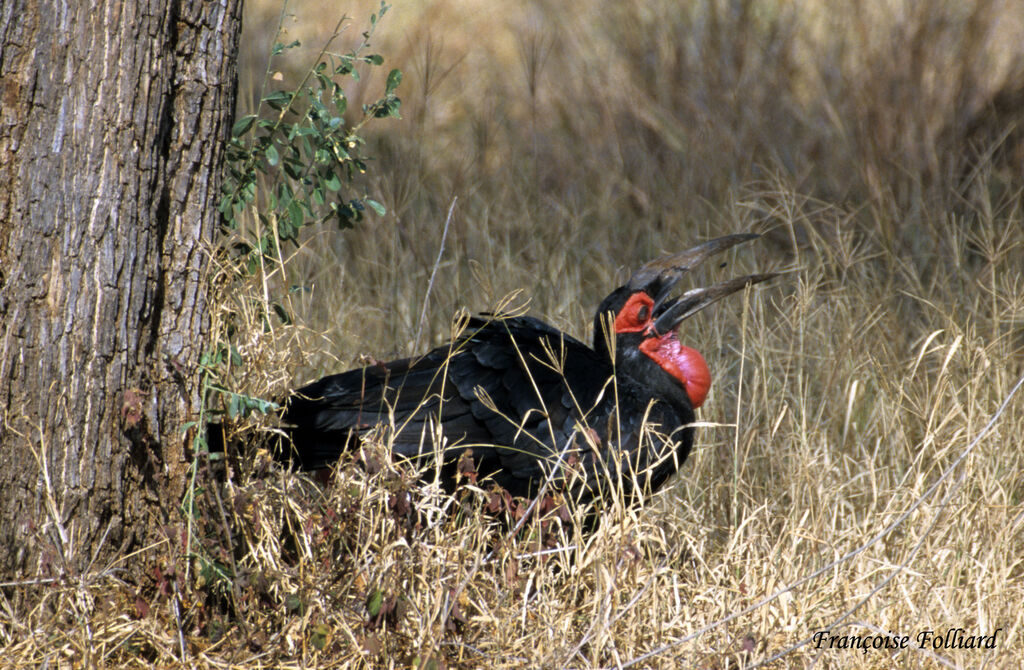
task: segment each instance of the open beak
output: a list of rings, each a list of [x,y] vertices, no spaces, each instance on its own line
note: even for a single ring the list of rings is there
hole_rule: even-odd
[[[661,335],[677,328],[681,322],[722,298],[753,284],[761,282],[775,277],[779,273],[765,273],[745,276],[721,282],[710,287],[693,289],[676,298],[655,305],[655,312],[656,316],[654,327],[657,334]]]
[[[675,329],[681,322],[719,300],[746,287],[775,277],[778,273],[755,274],[724,281],[709,287],[692,289],[678,297],[669,299],[672,290],[686,273],[710,257],[743,242],[758,238],[758,234],[736,234],[710,240],[688,250],[665,256],[646,264],[631,277],[627,286],[637,290],[643,289],[654,297],[655,331],[659,336]]]

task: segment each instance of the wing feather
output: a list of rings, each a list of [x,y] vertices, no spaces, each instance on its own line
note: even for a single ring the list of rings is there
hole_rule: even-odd
[[[380,424],[389,424],[393,417],[397,429],[391,437],[394,453],[411,458],[433,456],[442,449],[434,445],[433,428],[439,421],[445,440],[442,457],[445,462],[454,461],[466,448],[472,448],[481,476],[490,475],[515,495],[526,494],[548,464],[554,461],[582,417],[592,409],[611,373],[610,362],[579,341],[538,320],[528,317],[471,319],[465,335],[454,343],[437,348],[420,358],[399,360],[329,376],[297,390],[289,400],[284,419],[291,424],[294,450],[305,468],[328,466],[361,435]]]

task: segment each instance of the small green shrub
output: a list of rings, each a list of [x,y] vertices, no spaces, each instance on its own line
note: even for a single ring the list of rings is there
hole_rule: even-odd
[[[374,103],[362,105],[360,120],[352,123],[344,81],[359,81],[361,69],[382,66],[385,58],[369,51],[372,34],[389,7],[382,2],[379,12],[370,16],[370,25],[355,48],[344,54],[329,51],[330,44],[339,36],[342,21],[294,90],[266,90],[274,60],[300,45],[299,41],[274,43],[257,109],[239,117],[232,129],[220,208],[233,250],[246,261],[242,266],[252,275],[262,263],[280,261],[279,248],[282,241],[297,244],[300,229],[332,220],[345,229],[362,220],[367,207],[381,216],[386,212],[380,203],[356,191],[355,180],[368,170],[361,133],[369,121],[389,116],[399,118],[401,101],[396,94],[403,72],[393,68],[387,76],[383,96]],[[247,217],[256,225],[245,225]]]

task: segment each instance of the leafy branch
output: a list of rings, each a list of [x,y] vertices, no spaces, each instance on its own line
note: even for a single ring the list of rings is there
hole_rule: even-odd
[[[373,32],[389,8],[383,1],[379,12],[370,16],[370,25],[355,48],[345,54],[328,51],[332,42],[339,36],[347,19],[343,17],[311,66],[295,89],[265,91],[273,60],[301,43],[274,43],[257,112],[240,117],[233,126],[227,153],[227,169],[220,206],[226,232],[233,232],[232,249],[245,260],[244,266],[251,275],[266,261],[275,262],[281,241],[297,242],[300,229],[332,220],[343,230],[362,220],[367,208],[382,216],[385,212],[383,205],[365,195],[352,195],[354,180],[367,172],[362,131],[369,121],[386,117],[400,118],[401,99],[396,94],[402,79],[401,71],[393,68],[387,75],[383,97],[361,107],[362,118],[354,124],[346,121],[350,103],[342,81],[359,81],[361,69],[382,66],[383,56],[368,52]],[[253,214],[256,224],[252,230],[242,226],[246,211]]]

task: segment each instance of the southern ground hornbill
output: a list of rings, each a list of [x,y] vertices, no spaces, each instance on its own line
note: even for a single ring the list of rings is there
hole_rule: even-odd
[[[758,235],[738,234],[711,240],[691,249],[650,262],[603,300],[595,315],[593,348],[532,317],[491,315],[471,318],[460,336],[420,357],[378,364],[323,378],[292,393],[283,416],[292,442],[290,456],[307,469],[327,468],[371,431],[389,445],[394,456],[433,466],[424,475],[439,474],[441,483],[451,491],[467,463],[485,487],[490,480],[514,496],[533,497],[544,484],[583,504],[616,487],[629,499],[637,490],[656,491],[687,457],[693,440],[694,409],[702,405],[712,379],[702,355],[681,344],[674,329],[684,320],[719,299],[774,274],[751,275],[671,296],[673,289],[686,272],[709,257]]]

